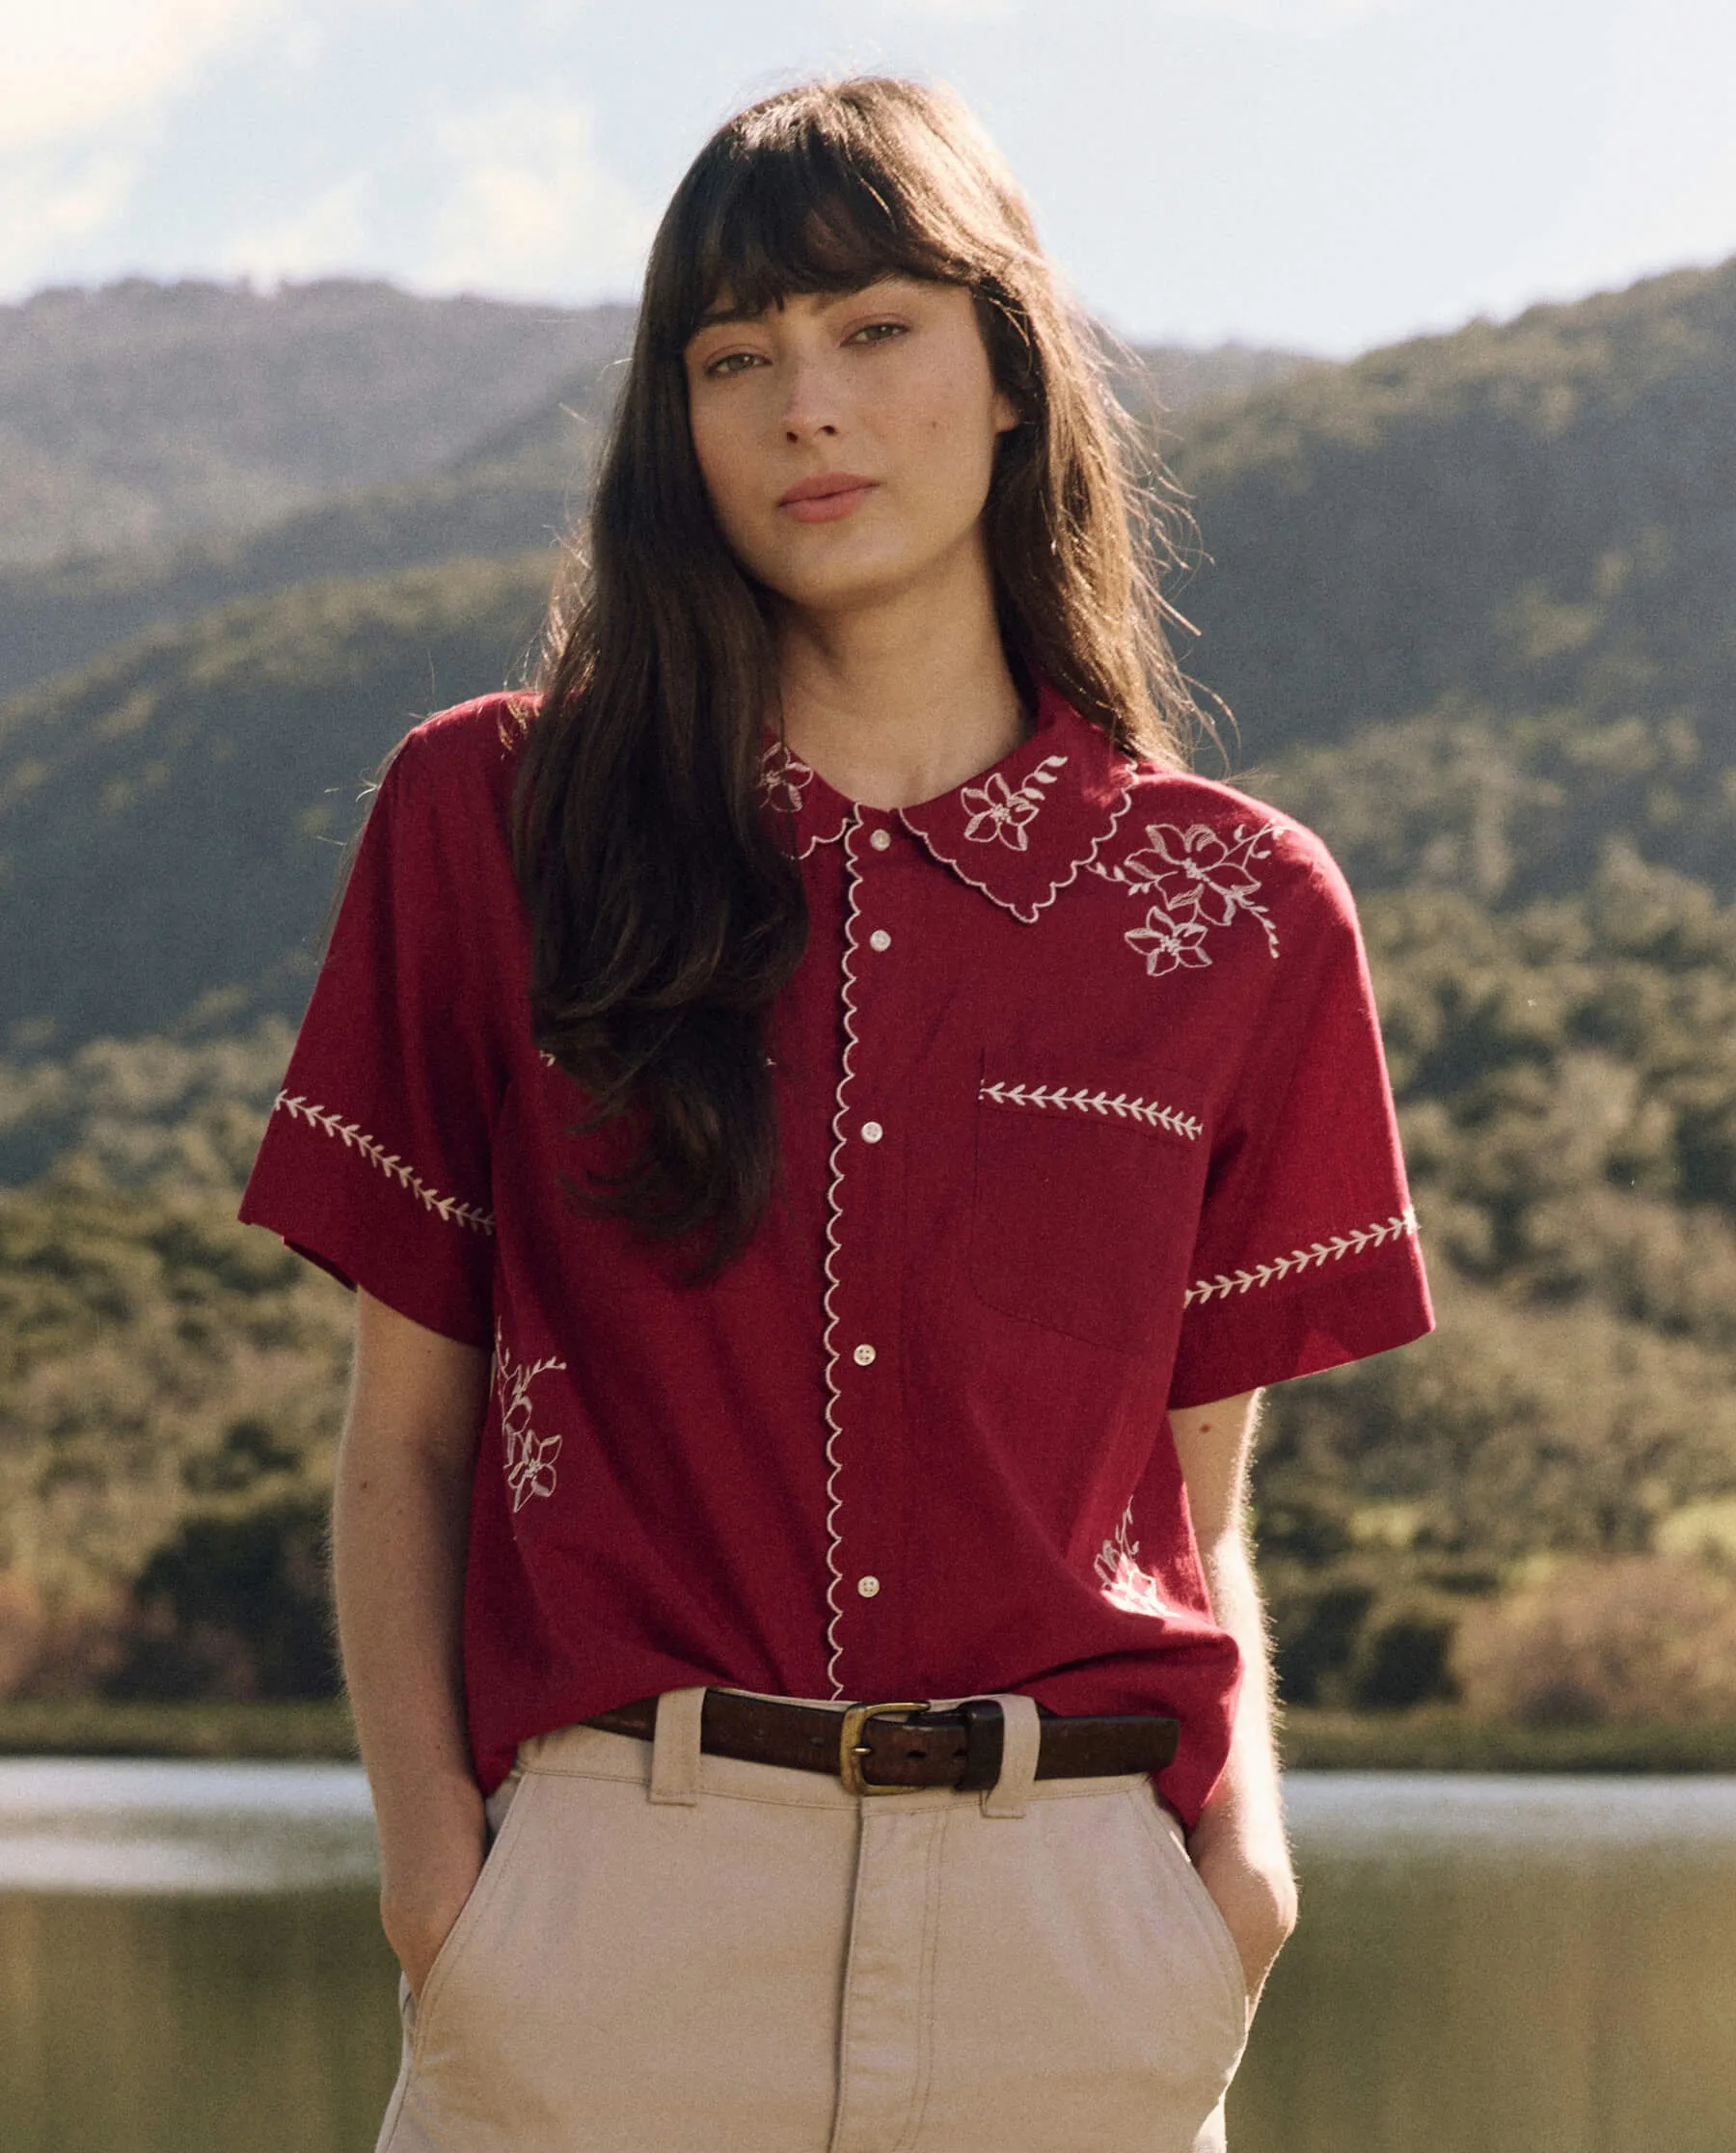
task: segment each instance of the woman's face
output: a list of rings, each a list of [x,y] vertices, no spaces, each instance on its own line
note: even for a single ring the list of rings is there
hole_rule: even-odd
[[[895,278],[844,294],[797,295],[758,315],[731,318],[727,295],[693,336],[685,353],[692,438],[704,483],[726,541],[745,570],[794,608],[825,614],[872,605],[951,574],[983,572],[982,519],[997,436],[1018,421],[1012,403],[994,387],[971,295],[960,286]]]

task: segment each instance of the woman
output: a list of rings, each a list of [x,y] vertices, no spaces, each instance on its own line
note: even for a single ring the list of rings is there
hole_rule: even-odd
[[[1430,1321],[1349,896],[1316,839],[1180,766],[1185,699],[1130,537],[1136,511],[1101,398],[1011,180],[963,111],[907,83],[867,80],[779,95],[723,127],[683,181],[655,242],[632,364],[596,494],[584,580],[538,701],[487,697],[412,731],[385,778],[244,1210],[361,1290],[356,1372],[334,1508],[342,1659],[379,1818],[385,1927],[404,1968],[405,2063],[380,2142],[393,2150],[754,2147],[754,2153],[1212,2147],[1257,1991],[1294,1917],[1243,1499],[1257,1387],[1399,1345]]]

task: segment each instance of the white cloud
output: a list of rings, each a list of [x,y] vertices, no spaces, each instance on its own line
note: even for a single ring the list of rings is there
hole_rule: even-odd
[[[81,0],[57,6],[38,0],[35,6],[9,11],[4,70],[0,72],[0,142],[9,160],[22,152],[72,146],[117,128],[128,136],[150,127],[167,104],[194,84],[214,59],[265,27],[284,0]]]
[[[422,274],[437,286],[538,295],[556,291],[627,292],[637,284],[656,219],[637,196],[602,164],[595,150],[590,111],[580,103],[509,95],[437,123],[434,137],[456,172],[448,196],[436,212],[434,249]]]
[[[16,10],[7,25],[4,69],[0,69],[0,287],[16,287],[33,281],[61,246],[95,232],[121,213],[166,115],[222,55],[267,27],[285,0],[80,0],[57,7],[40,1],[28,11]]]

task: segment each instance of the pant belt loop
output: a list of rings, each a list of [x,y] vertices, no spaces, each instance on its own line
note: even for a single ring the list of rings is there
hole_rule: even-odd
[[[1035,1778],[1041,1740],[1041,1726],[1035,1701],[1019,1693],[996,1693],[995,1700],[1002,1708],[1004,1727],[1003,1751],[999,1776],[993,1787],[985,1790],[980,1797],[982,1814],[991,1818],[1022,1818]]]
[[[658,1697],[648,1796],[654,1805],[697,1806],[700,1796],[701,1748],[701,1721],[706,1691],[703,1686],[667,1692]]]

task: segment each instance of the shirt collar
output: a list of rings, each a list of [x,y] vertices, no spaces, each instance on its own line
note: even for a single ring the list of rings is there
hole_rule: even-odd
[[[893,818],[921,841],[933,858],[1019,919],[1029,923],[1089,864],[1126,810],[1135,764],[1045,682],[1040,687],[1037,721],[1031,735],[996,765],[945,795],[898,811]],[[761,783],[766,800],[779,814],[798,858],[842,836],[858,810],[814,771],[774,739],[766,749]]]

